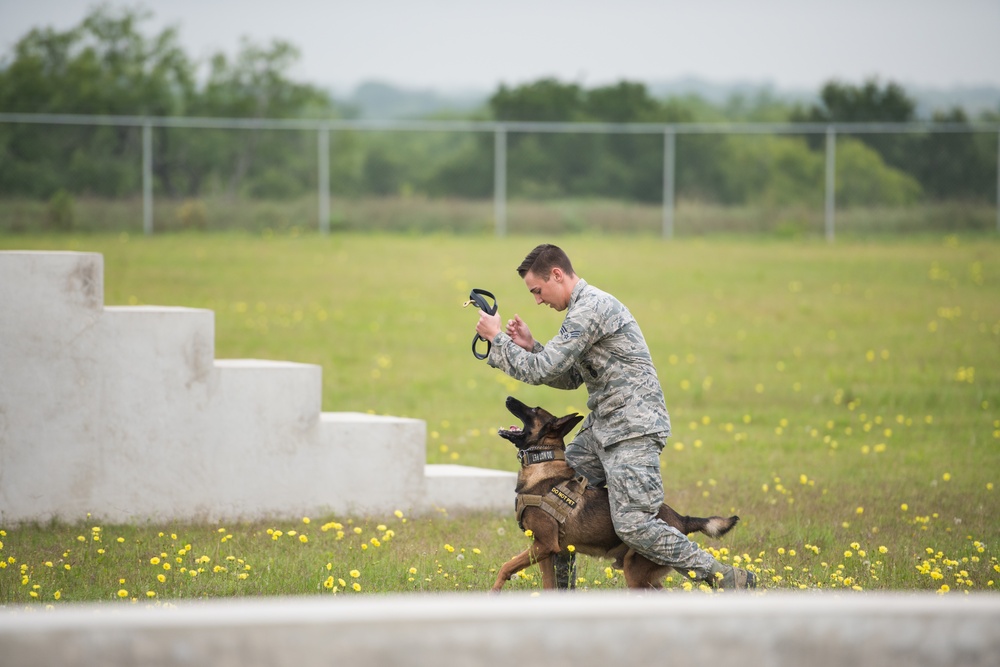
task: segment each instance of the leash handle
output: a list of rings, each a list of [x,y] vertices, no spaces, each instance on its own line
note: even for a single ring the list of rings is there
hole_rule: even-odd
[[[495,315],[498,308],[498,304],[495,296],[488,291],[482,289],[474,288],[470,291],[469,301],[464,305],[474,304],[481,310],[491,315]],[[484,338],[477,333],[472,340],[472,350],[473,354],[477,359],[482,360],[487,358],[492,346],[490,341]],[[476,347],[480,341],[486,342],[486,353],[480,353]]]

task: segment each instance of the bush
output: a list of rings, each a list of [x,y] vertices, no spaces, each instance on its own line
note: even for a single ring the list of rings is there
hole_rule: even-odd
[[[186,230],[205,230],[207,227],[207,218],[206,209],[203,203],[199,200],[186,200],[177,210],[177,217],[180,228]]]
[[[71,231],[74,226],[74,199],[66,190],[60,189],[49,200],[47,216],[49,226],[54,229],[60,231]]]

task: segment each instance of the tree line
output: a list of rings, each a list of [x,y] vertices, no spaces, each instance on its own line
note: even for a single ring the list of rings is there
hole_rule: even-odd
[[[203,67],[183,51],[174,27],[148,37],[140,28],[149,15],[145,10],[100,7],[69,31],[34,28],[0,62],[0,112],[299,119],[349,118],[352,112],[318,87],[291,79],[288,72],[300,56],[296,46],[278,39],[265,47],[245,40],[234,57],[218,52]],[[821,88],[818,104],[786,105],[765,95],[753,100],[736,98],[719,108],[696,97],[654,98],[643,83],[624,81],[594,88],[544,79],[512,87],[500,86],[474,116],[479,120],[623,123],[672,123],[742,121],[797,122],[915,121],[916,104],[899,85],[871,80],[857,86],[831,80]],[[897,205],[929,200],[992,201],[996,189],[997,137],[986,133],[850,134],[838,138],[837,162],[838,204]],[[266,198],[292,198],[316,191],[316,137],[309,132],[165,128],[154,128],[153,172],[157,194],[182,199],[220,194]],[[337,132],[331,141],[331,188],[336,195],[353,196],[419,193],[428,196],[489,197],[493,190],[493,137],[487,134]],[[663,197],[663,135],[511,132],[507,138],[508,194],[517,197],[606,197],[653,202]],[[0,195],[47,199],[58,193],[112,197],[134,196],[141,191],[141,129],[117,126],[46,126],[0,122]],[[730,205],[818,203],[823,197],[824,143],[820,135],[745,136],[717,134],[676,137],[678,196]],[[936,114],[933,120],[961,125],[971,121],[959,108]],[[979,119],[998,122],[1000,113]]]

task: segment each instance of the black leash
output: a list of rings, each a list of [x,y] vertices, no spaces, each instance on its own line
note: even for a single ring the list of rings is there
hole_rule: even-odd
[[[497,311],[498,306],[496,298],[493,294],[485,290],[473,288],[470,293],[469,300],[462,305],[466,307],[473,303],[480,309],[490,315],[495,315]],[[472,341],[472,352],[477,359],[482,360],[488,357],[491,347],[491,342],[476,333]],[[486,353],[480,354],[477,349],[477,344],[480,340],[486,342]]]

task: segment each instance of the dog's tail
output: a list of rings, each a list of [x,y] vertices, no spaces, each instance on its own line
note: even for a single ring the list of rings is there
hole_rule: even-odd
[[[739,517],[735,515],[727,518],[715,516],[705,518],[699,517],[681,517],[684,521],[685,526],[684,533],[689,534],[696,532],[701,532],[711,537],[716,538],[724,536],[727,533],[740,521]]]

